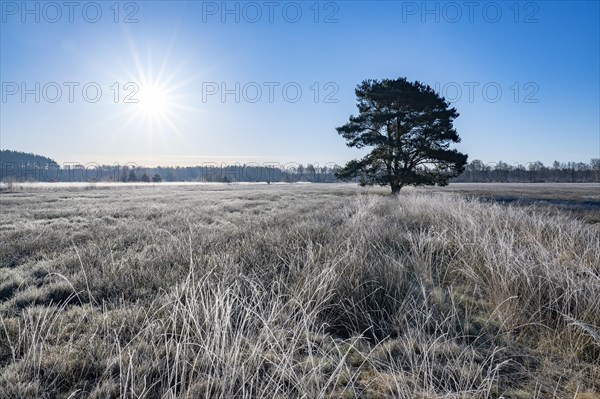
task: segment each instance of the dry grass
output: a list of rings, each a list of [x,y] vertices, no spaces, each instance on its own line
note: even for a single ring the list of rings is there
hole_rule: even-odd
[[[549,398],[594,398],[600,391],[600,228],[565,216],[537,209],[480,203],[449,195],[407,190],[398,199],[382,195],[386,190],[365,191],[351,186],[212,186],[96,188],[92,190],[28,189],[0,194],[2,213],[0,221],[0,398],[15,398]]]
[[[510,204],[522,206],[531,206],[544,208],[545,212],[549,211],[556,214],[564,213],[588,223],[600,223],[600,183],[474,183],[453,183],[446,187],[431,187],[426,190],[433,192],[440,192],[453,193],[461,195],[504,204]]]

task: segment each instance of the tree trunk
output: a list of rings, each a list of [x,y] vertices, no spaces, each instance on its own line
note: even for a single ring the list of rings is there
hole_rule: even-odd
[[[402,187],[402,186],[396,183],[391,183],[392,195],[397,195],[399,194]]]

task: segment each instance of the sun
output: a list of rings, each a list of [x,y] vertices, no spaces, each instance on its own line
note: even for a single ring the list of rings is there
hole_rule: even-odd
[[[160,119],[166,116],[169,112],[170,105],[169,102],[169,95],[166,89],[159,85],[150,83],[139,88],[138,101],[138,111],[143,117]]]
[[[129,117],[145,126],[145,130],[149,133],[156,132],[164,132],[176,129],[175,122],[178,116],[178,111],[184,108],[177,94],[177,86],[172,85],[168,80],[163,80],[147,76],[143,76],[136,85],[136,92],[132,97],[136,101]]]
[[[203,111],[189,99],[195,98],[190,89],[199,77],[201,72],[195,70],[191,73],[183,59],[171,56],[172,47],[176,41],[174,37],[167,48],[159,48],[147,47],[145,57],[140,56],[140,50],[143,46],[137,44],[131,39],[127,41],[130,53],[119,62],[121,70],[115,71],[107,70],[111,82],[119,82],[120,97],[118,103],[123,105],[114,115],[120,122],[119,129],[115,130],[115,141],[123,133],[130,134],[148,142],[150,148],[155,140],[169,140],[176,139],[186,143],[185,132],[190,128],[189,117]]]

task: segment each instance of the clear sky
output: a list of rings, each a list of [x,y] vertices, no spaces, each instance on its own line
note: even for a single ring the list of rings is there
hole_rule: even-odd
[[[306,1],[210,2],[202,1],[86,2],[41,2],[1,1],[0,76],[2,84],[0,148],[39,153],[63,162],[136,163],[146,165],[197,165],[207,162],[258,162],[343,163],[363,153],[347,147],[335,130],[356,113],[354,89],[361,80],[405,77],[430,84],[454,104],[461,116],[454,122],[463,141],[457,147],[472,159],[513,163],[565,161],[587,161],[600,156],[600,85],[599,2],[498,2]]]

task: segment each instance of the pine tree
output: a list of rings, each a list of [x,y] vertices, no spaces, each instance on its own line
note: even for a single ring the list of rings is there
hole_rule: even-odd
[[[373,147],[372,151],[362,159],[351,161],[335,173],[339,179],[347,181],[360,175],[364,184],[372,185],[391,186],[392,194],[397,194],[405,185],[446,185],[449,179],[463,173],[468,156],[448,147],[453,143],[457,143],[461,141],[453,125],[453,120],[459,116],[455,108],[450,108],[450,104],[429,86],[419,82],[408,82],[405,77],[394,80],[367,80],[358,85],[356,91],[359,112],[358,116],[351,116],[348,123],[335,129],[347,140],[347,146],[356,148]]]

